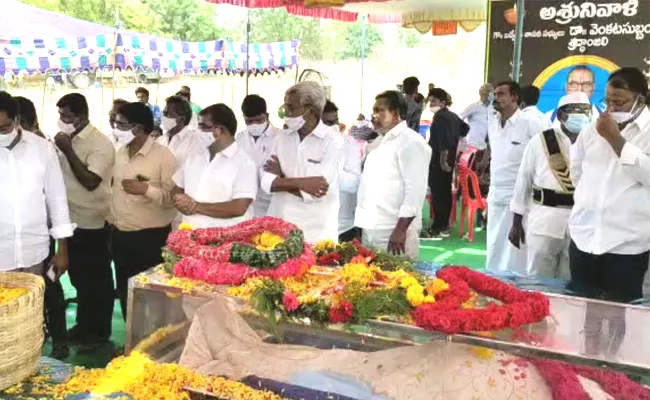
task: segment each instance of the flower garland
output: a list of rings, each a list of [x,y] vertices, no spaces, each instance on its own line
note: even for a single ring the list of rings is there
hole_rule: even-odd
[[[265,277],[277,279],[295,276],[300,278],[309,267],[315,264],[315,257],[310,246],[304,243],[302,232],[294,225],[274,217],[265,217],[247,221],[228,228],[215,228],[192,230],[184,229],[170,234],[167,241],[167,250],[163,253],[167,262],[172,267],[174,275],[198,280],[217,285],[239,285],[249,278],[256,277]]]
[[[471,270],[466,267],[449,267],[439,270],[436,276],[449,284],[449,289],[436,294],[436,301],[432,303],[425,303],[414,310],[413,316],[417,325],[428,330],[438,331],[449,334],[478,331],[497,331],[507,328],[516,328],[523,325],[539,322],[550,314],[550,306],[548,298],[542,293],[521,291],[510,285],[488,276]],[[499,300],[503,305],[491,303],[486,307],[481,309],[465,309],[461,306],[472,298],[472,289],[479,294]]]
[[[385,271],[390,271],[403,270],[414,273],[415,269],[411,261],[408,257],[391,255],[383,251],[374,251],[364,246],[357,238],[352,241],[336,244],[332,240],[321,241],[315,245],[314,250],[317,260],[318,265],[325,266],[342,266],[350,263],[353,258],[360,257],[364,258],[367,262]]]
[[[579,376],[589,379],[599,384],[601,389],[611,396],[615,400],[625,400],[629,399],[640,400],[650,400],[650,395],[643,386],[631,380],[624,374],[612,371],[583,366],[567,364],[563,362],[535,358],[528,360],[534,365],[549,387],[554,400],[590,400],[591,398],[584,389],[578,377]]]
[[[0,305],[3,304],[8,303],[12,301],[28,294],[29,290],[22,288],[14,288],[10,287],[0,286]]]
[[[135,351],[129,355],[117,358],[111,361],[105,369],[90,369],[76,368],[74,374],[61,384],[44,384],[44,375],[29,379],[31,383],[38,383],[38,395],[56,399],[62,399],[81,394],[93,394],[98,398],[107,395],[118,393],[126,395],[135,400],[190,400],[190,396],[184,389],[188,387],[210,393],[221,399],[228,400],[281,400],[282,398],[269,391],[258,390],[239,382],[219,377],[210,377],[202,375],[176,364],[161,364],[153,361],[143,353]],[[18,394],[23,388],[21,383],[7,390],[5,394]]]

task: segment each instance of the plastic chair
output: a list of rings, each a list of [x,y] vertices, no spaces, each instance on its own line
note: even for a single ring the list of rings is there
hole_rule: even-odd
[[[487,202],[480,192],[479,183],[476,173],[469,168],[458,164],[460,185],[462,192],[462,205],[460,219],[459,234],[462,238],[464,236],[465,222],[466,215],[468,219],[468,238],[469,242],[473,242],[474,236],[474,228],[476,215],[478,210],[487,210]]]
[[[479,150],[472,146],[468,146],[467,148],[460,156],[457,163],[458,167],[462,166],[467,168],[472,169],[474,163],[475,157]],[[459,188],[461,188],[460,179],[460,174],[457,169],[456,181],[452,189],[452,207],[450,217],[450,223],[449,221],[450,229],[454,227],[457,216],[457,196]]]
[[[468,146],[466,150],[462,153],[459,159],[457,165],[472,169],[475,160],[476,154],[480,151],[476,148],[472,146]]]

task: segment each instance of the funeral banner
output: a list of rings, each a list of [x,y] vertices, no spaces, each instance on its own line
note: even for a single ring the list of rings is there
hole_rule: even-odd
[[[641,68],[650,78],[650,0],[526,0],[520,71],[520,81],[522,85],[533,84],[541,89],[540,110],[550,113],[554,111],[560,98],[568,92],[581,91],[587,93],[595,106],[602,109],[608,74],[620,67],[631,66]],[[515,0],[492,0],[489,5],[488,50],[488,81],[494,83],[511,78],[516,19]]]

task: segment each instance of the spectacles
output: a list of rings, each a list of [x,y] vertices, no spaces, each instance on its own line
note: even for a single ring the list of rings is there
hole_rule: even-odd
[[[587,82],[569,81],[568,83],[568,87],[573,90],[585,88],[585,89],[589,89],[594,87],[594,82],[586,81]]]

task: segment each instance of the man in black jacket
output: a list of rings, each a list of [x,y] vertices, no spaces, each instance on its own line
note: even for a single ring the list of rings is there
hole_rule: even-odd
[[[469,125],[448,109],[451,104],[451,96],[444,90],[440,88],[432,88],[429,93],[430,107],[434,115],[430,131],[429,145],[433,148],[429,174],[429,185],[431,190],[434,213],[434,221],[429,233],[433,239],[441,239],[449,236],[449,222],[452,204],[452,187],[453,173],[456,162],[458,143],[461,137],[465,137],[469,131]]]

